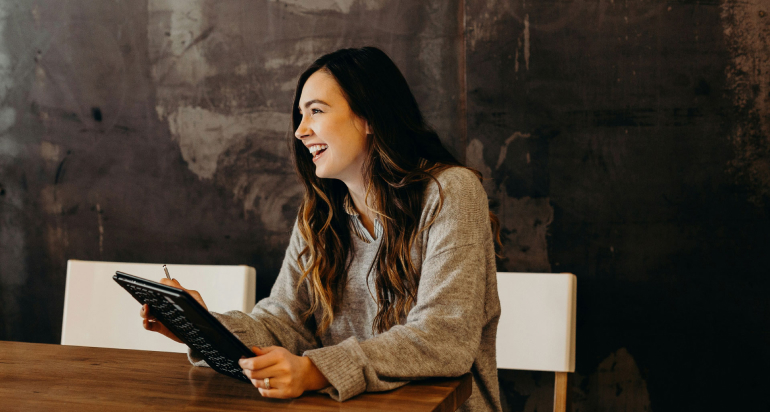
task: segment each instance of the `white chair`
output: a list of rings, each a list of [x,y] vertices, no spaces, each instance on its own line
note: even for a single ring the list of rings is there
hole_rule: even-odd
[[[558,274],[538,273],[511,273],[499,272],[497,276],[501,310],[496,343],[498,369],[511,369],[555,372],[554,412],[564,412],[567,406],[568,374],[575,370],[576,304],[577,279],[575,275],[567,273]]]
[[[69,345],[173,352],[187,352],[187,346],[173,341],[159,334],[144,330],[139,314],[140,304],[111,278],[117,270],[154,281],[165,277],[161,264],[127,263],[68,260],[61,345]],[[256,272],[254,268],[245,266],[184,265],[167,265],[171,277],[177,280],[186,288],[200,291],[209,310],[217,312],[232,310],[251,311],[255,305],[256,283]]]

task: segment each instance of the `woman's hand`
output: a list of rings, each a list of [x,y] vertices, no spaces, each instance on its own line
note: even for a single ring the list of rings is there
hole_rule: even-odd
[[[160,333],[169,338],[177,342],[184,343],[152,315],[149,310],[149,306],[145,303],[140,310],[140,315],[143,319],[143,325],[144,329]],[[186,289],[180,285],[178,281],[174,280],[170,280],[166,278],[162,278],[160,281],[162,284],[184,290],[189,294],[205,308],[208,309],[200,295],[197,291]]]
[[[262,348],[252,347],[253,352],[258,356],[251,358],[242,358],[238,363],[243,369],[243,373],[249,378],[263,397],[274,398],[295,398],[300,396],[304,391],[321,389],[329,385],[328,381],[308,357],[294,355],[284,348],[276,346]],[[270,389],[265,389],[264,378],[269,378]]]

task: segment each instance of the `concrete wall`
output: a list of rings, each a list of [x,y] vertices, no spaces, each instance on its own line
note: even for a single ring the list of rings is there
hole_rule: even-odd
[[[278,271],[301,192],[289,166],[285,138],[296,75],[314,58],[341,47],[375,45],[385,50],[403,71],[425,113],[452,151],[491,178],[484,184],[503,225],[505,245],[498,271],[571,271],[579,277],[577,369],[571,385],[575,411],[662,411],[767,408],[769,402],[754,395],[767,389],[757,371],[768,365],[767,303],[770,190],[770,5],[767,1],[519,0],[147,0],[143,1],[27,0],[0,3],[0,340],[59,342],[66,259],[172,263],[247,264],[258,268],[258,297],[266,297]],[[551,407],[552,374],[501,370],[500,379],[505,410],[543,411]]]

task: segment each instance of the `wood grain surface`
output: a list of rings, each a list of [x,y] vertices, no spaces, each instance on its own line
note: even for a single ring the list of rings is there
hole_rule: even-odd
[[[455,410],[471,395],[471,375],[466,374],[458,378],[437,378],[411,383],[393,391],[361,394],[345,402],[336,402],[326,395],[312,392],[291,400],[264,399],[253,386],[219,374],[209,368],[192,367],[184,354],[0,341],[0,409],[15,411],[41,410],[114,411],[149,409],[169,411],[179,410],[194,411],[244,410],[257,411],[426,411],[446,412]]]

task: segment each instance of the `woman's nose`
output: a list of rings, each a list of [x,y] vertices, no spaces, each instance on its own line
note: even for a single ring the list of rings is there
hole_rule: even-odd
[[[299,139],[302,139],[309,136],[311,134],[311,130],[307,125],[304,117],[303,117],[296,131],[295,132],[295,137]]]

